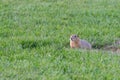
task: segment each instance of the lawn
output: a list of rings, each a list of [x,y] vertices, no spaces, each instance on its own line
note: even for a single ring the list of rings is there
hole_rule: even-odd
[[[114,52],[102,50],[104,46],[113,44],[116,40],[120,39],[120,0],[0,0],[0,80],[120,80],[120,54]],[[89,41],[93,45],[93,49],[88,51],[81,49],[71,49],[69,46],[69,38],[71,34],[77,34],[80,38]]]

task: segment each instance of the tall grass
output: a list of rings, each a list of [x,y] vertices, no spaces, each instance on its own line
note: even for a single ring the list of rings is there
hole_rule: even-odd
[[[120,0],[64,0],[1,0],[0,3],[0,80],[57,80],[96,80],[120,80],[119,73],[120,75],[120,69],[119,71],[120,66],[119,62],[120,62],[119,54],[112,54],[112,52],[103,51],[95,49],[88,51],[83,50],[79,49],[70,49],[69,44],[69,38],[71,34],[78,34],[80,38],[88,40],[93,46],[93,48],[100,48],[106,45],[111,44],[116,40],[120,38],[120,9],[119,11],[120,5]]]

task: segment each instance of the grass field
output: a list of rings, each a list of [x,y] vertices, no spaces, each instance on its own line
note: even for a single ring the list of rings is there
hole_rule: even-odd
[[[0,80],[120,80],[120,54],[113,53],[108,51],[96,50],[87,51],[79,49],[70,49],[69,44],[69,38],[71,34],[79,34],[80,38],[88,40],[92,44],[94,48],[100,48],[106,45],[111,44],[116,40],[120,38],[120,0],[0,0]]]

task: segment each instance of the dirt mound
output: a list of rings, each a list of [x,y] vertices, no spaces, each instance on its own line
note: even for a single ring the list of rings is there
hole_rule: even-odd
[[[120,40],[115,41],[112,45],[107,45],[103,47],[104,50],[111,51],[115,52],[120,53]]]

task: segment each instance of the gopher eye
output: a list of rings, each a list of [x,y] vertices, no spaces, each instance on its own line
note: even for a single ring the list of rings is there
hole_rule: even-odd
[[[78,37],[76,35],[73,37]]]

